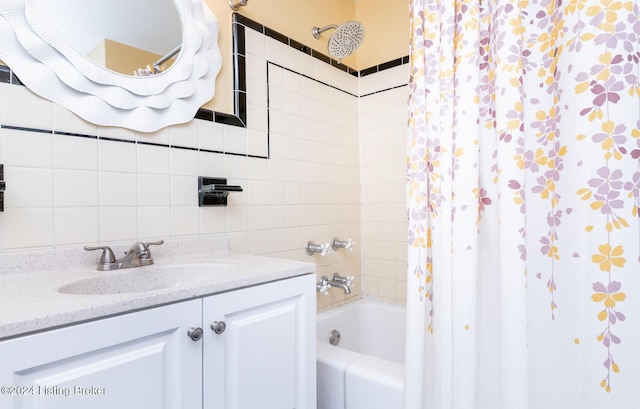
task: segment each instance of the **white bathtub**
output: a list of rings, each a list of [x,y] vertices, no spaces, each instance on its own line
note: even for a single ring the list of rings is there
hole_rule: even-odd
[[[404,381],[404,365],[405,311],[404,307],[367,300],[361,300],[317,315],[317,395],[318,409],[402,409]],[[329,338],[333,329],[340,331],[340,344],[336,346],[329,344]]]

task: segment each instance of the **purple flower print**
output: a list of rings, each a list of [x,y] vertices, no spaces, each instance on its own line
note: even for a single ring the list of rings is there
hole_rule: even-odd
[[[591,204],[594,210],[599,209],[602,214],[609,215],[613,215],[613,209],[621,209],[624,205],[624,201],[620,199],[620,191],[624,186],[622,181],[623,173],[619,168],[612,171],[607,167],[602,167],[597,170],[598,178],[593,178],[588,181],[589,186],[595,189],[594,196],[595,202]]]

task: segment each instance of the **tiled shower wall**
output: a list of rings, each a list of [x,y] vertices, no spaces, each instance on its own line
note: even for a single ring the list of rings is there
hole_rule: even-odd
[[[363,270],[362,289],[372,296],[401,303],[403,278],[390,284],[391,277],[397,277],[401,251],[396,249],[392,258],[385,245],[402,235],[396,231],[406,218],[401,212],[387,213],[390,198],[373,197],[369,185],[380,191],[390,186],[389,177],[369,168],[399,163],[405,156],[399,149],[387,150],[391,129],[399,114],[386,108],[404,104],[397,87],[387,91],[389,84],[406,82],[406,76],[388,70],[359,79],[248,28],[246,32],[247,102],[247,129],[198,119],[150,134],[88,124],[60,106],[37,97],[22,86],[0,84],[0,163],[5,164],[5,212],[0,214],[0,252],[46,248],[78,247],[88,244],[132,243],[138,240],[173,239],[213,235],[227,235],[232,251],[314,262],[318,263],[318,276],[338,273],[357,277],[350,299],[360,296],[361,259]],[[230,194],[228,207],[197,207],[197,175],[227,177],[230,184],[242,185],[244,192]],[[303,246],[309,239],[322,244],[336,237],[358,241],[355,252],[338,251],[324,257],[305,255]],[[318,309],[343,303],[348,297],[334,288],[328,296],[318,295]],[[394,191],[403,193],[392,201],[403,200],[404,175],[399,174]],[[365,84],[370,95],[359,98],[358,89]],[[393,266],[393,273],[381,272],[383,264]],[[374,120],[390,134],[383,138]],[[393,240],[382,234],[387,229],[394,229]],[[400,101],[380,103],[389,97]],[[375,158],[368,151],[381,151]],[[363,117],[372,120],[363,127]],[[359,133],[359,127],[372,131]],[[374,214],[384,213],[379,221]],[[393,286],[393,298],[387,286]]]
[[[359,113],[361,192],[361,246],[362,258],[361,289],[364,294],[383,301],[404,305],[406,298],[407,226],[405,176],[406,160],[407,118],[407,93],[408,65],[406,64],[360,78],[360,108]]]

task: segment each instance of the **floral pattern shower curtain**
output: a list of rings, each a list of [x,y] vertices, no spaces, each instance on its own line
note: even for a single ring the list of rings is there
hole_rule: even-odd
[[[640,13],[638,0],[412,0],[410,8],[412,37],[407,170],[409,233],[405,409],[526,409],[640,409]]]

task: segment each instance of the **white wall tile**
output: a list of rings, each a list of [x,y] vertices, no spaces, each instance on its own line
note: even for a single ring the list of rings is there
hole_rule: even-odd
[[[267,83],[267,60],[263,57],[248,53],[245,57],[246,63],[246,78],[249,80],[254,81],[265,84]]]
[[[133,207],[118,206],[120,207],[100,207],[100,242],[104,243],[115,242],[126,242],[138,239],[138,231],[137,208]]]
[[[113,172],[100,172],[99,179],[99,206],[135,206],[137,203],[137,181],[135,176],[129,173]]]
[[[138,206],[138,235],[142,240],[157,239],[162,239],[171,236],[171,208],[168,206]]]
[[[226,232],[226,207],[199,207],[200,219],[200,234],[203,235],[220,234]]]
[[[54,225],[53,208],[17,208],[13,209],[6,209],[2,215],[4,224],[4,228],[2,232],[4,245],[6,249],[25,249],[39,247],[53,247],[54,243]]]
[[[7,190],[4,195],[5,203],[5,208],[13,208],[17,207],[24,208],[47,207],[53,206],[53,171],[49,169],[28,168],[9,166],[5,166],[4,169]]]
[[[279,206],[271,205],[269,208],[269,229],[282,229],[287,227],[287,217],[288,207],[283,205]]]
[[[167,127],[154,132],[145,133],[143,132],[137,132],[136,139],[138,142],[142,142],[167,145],[170,143],[170,131],[171,127]]]
[[[252,231],[261,230],[265,230],[269,228],[269,207],[265,205],[252,205],[248,207],[248,219],[247,226],[248,230]]]
[[[247,54],[251,54],[264,59],[266,56],[266,37],[260,33],[252,29],[245,29],[246,48],[245,49]]]
[[[65,208],[59,207],[55,209],[55,242],[56,246],[84,245],[99,242],[99,226],[100,224],[98,207],[77,207]]]
[[[224,160],[225,165],[223,174],[216,176],[225,176],[229,179],[246,179],[247,173],[247,158],[243,156],[229,155],[225,155]]]
[[[53,164],[53,146],[51,134],[34,132],[24,132],[16,130],[4,129],[0,129],[1,144],[2,148],[1,157],[5,166],[23,166],[43,168],[51,168]]]
[[[269,136],[267,131],[258,131],[249,129],[247,133],[247,154],[265,158],[269,157]],[[266,172],[261,175],[266,177]],[[261,176],[255,175],[259,178]]]
[[[166,175],[155,175],[139,174],[137,180],[137,188],[138,206],[169,206],[171,203],[171,191],[170,176]]]
[[[91,171],[54,170],[54,206],[59,207],[98,206],[98,173]]]
[[[0,83],[0,115],[0,123],[4,125],[9,125],[30,128],[49,130],[53,129],[53,103],[36,95],[26,87]]]
[[[284,66],[285,62],[284,57],[284,51],[285,45],[282,43],[272,38],[268,37],[266,39],[266,59],[272,62],[281,66]]]
[[[247,103],[247,129],[250,131],[255,130],[265,132],[269,131],[269,120],[266,106],[257,104]],[[266,141],[266,134],[264,134],[265,138]]]
[[[123,143],[115,141],[99,140],[98,142],[99,170],[104,171],[135,173],[137,164],[136,145],[132,143]]]
[[[170,150],[165,147],[141,144],[137,144],[137,173],[158,174],[163,174],[168,175],[170,170]]]
[[[220,152],[224,152],[224,130],[225,126],[211,121],[198,121],[199,145],[200,149]]]
[[[224,128],[224,151],[232,153],[239,153],[241,154],[247,152],[247,129],[240,127],[228,126]]]
[[[199,152],[199,169],[198,174],[199,176],[214,177],[220,176],[225,174],[224,165],[224,155],[216,153],[203,152]]]
[[[199,156],[197,151],[193,150],[177,149],[170,149],[170,173],[173,175],[193,176],[195,178],[198,174],[198,160]]]
[[[199,133],[200,121],[190,121],[182,124],[171,126],[169,129],[169,140],[171,145],[174,146],[188,147],[197,148],[199,143]]]
[[[251,234],[248,235],[248,239],[247,246],[249,254],[258,255],[265,255],[269,254],[269,234],[268,230],[252,230]]]
[[[247,159],[247,178],[250,180],[266,180],[268,177],[268,161],[260,158],[251,158],[251,157]]]
[[[171,187],[170,194],[172,206],[198,206],[198,181],[196,176],[171,176]]]
[[[128,129],[116,127],[98,127],[98,137],[112,138],[121,140],[134,141],[137,139],[137,134],[135,131]]]
[[[287,249],[287,229],[281,228],[283,229],[269,229],[269,252],[272,253],[285,252]]]
[[[301,227],[290,227],[286,229],[287,236],[286,240],[286,244],[287,250],[293,251],[296,250],[300,250],[303,245],[304,241],[303,236],[303,231]]]
[[[53,104],[53,130],[57,132],[66,132],[84,135],[97,135],[98,130],[98,126],[82,119],[61,105]]]
[[[192,236],[197,236],[200,230],[199,223],[200,222],[199,215],[199,208],[196,206],[171,206],[171,237]]]
[[[226,232],[234,232],[247,231],[248,227],[248,210],[247,206],[226,206]]]
[[[53,142],[53,166],[60,169],[97,170],[98,166],[98,142],[96,138],[82,138],[60,135],[51,138]]]

